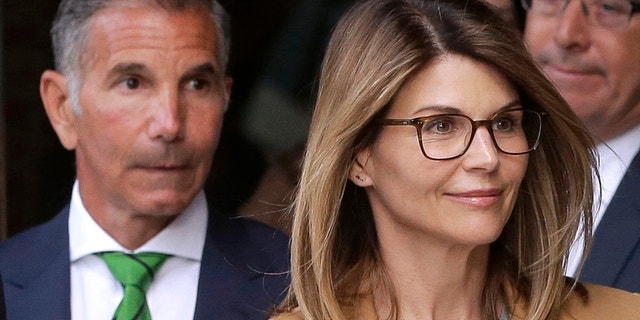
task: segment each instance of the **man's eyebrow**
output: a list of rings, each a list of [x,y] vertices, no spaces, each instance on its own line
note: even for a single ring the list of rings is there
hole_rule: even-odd
[[[107,85],[112,85],[114,81],[119,81],[121,77],[126,76],[141,76],[145,74],[148,74],[149,70],[147,66],[142,63],[134,62],[122,62],[117,64],[112,68],[108,72],[104,80]]]
[[[110,74],[124,74],[139,73],[147,71],[148,68],[143,64],[141,63],[119,63],[111,69]]]
[[[183,79],[187,79],[192,78],[196,76],[215,76],[219,74],[221,74],[220,73],[212,63],[207,62],[193,67],[187,70],[182,77]]]

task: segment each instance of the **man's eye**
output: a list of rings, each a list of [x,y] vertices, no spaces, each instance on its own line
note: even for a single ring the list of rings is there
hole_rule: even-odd
[[[208,82],[204,80],[198,79],[192,79],[194,80],[190,80],[188,84],[191,89],[196,90],[203,90],[207,88],[208,84]]]
[[[138,79],[134,78],[128,78],[123,81],[126,88],[131,90],[136,89],[140,87],[140,82]]]
[[[599,7],[601,13],[614,14],[625,14],[626,12],[624,6],[620,4],[622,3],[618,3],[611,1],[609,2],[602,2]]]

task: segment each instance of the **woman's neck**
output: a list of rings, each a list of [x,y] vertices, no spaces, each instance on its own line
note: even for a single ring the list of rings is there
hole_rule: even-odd
[[[385,270],[393,286],[393,291],[397,299],[400,319],[482,319],[483,292],[486,280],[489,251],[489,245],[473,248],[456,247],[411,240],[407,241],[397,241],[385,247],[383,239],[381,239],[381,252]],[[390,310],[390,299],[389,294],[382,291],[375,291],[375,303],[380,319],[385,319]]]

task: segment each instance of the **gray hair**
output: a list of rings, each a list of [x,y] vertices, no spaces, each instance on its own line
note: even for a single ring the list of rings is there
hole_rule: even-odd
[[[165,10],[169,11],[182,10],[188,8],[207,8],[216,27],[216,56],[222,72],[226,72],[230,49],[230,26],[229,17],[227,13],[217,0],[140,0],[136,1],[126,0],[62,0],[52,26],[51,33],[56,70],[67,77],[73,107],[75,111],[79,112],[78,94],[81,80],[81,66],[86,60],[83,51],[87,38],[89,25],[92,17],[103,8],[116,4],[123,5],[130,5],[141,4],[156,5]]]

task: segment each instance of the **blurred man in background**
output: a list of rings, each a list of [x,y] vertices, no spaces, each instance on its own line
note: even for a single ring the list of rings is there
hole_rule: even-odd
[[[522,3],[527,11],[524,37],[533,56],[577,114],[585,123],[599,143],[597,150],[600,158],[601,203],[594,220],[595,233],[593,245],[579,280],[616,287],[640,293],[640,74],[640,2],[632,0],[527,0]],[[573,277],[584,253],[573,249],[567,267],[567,274]]]

